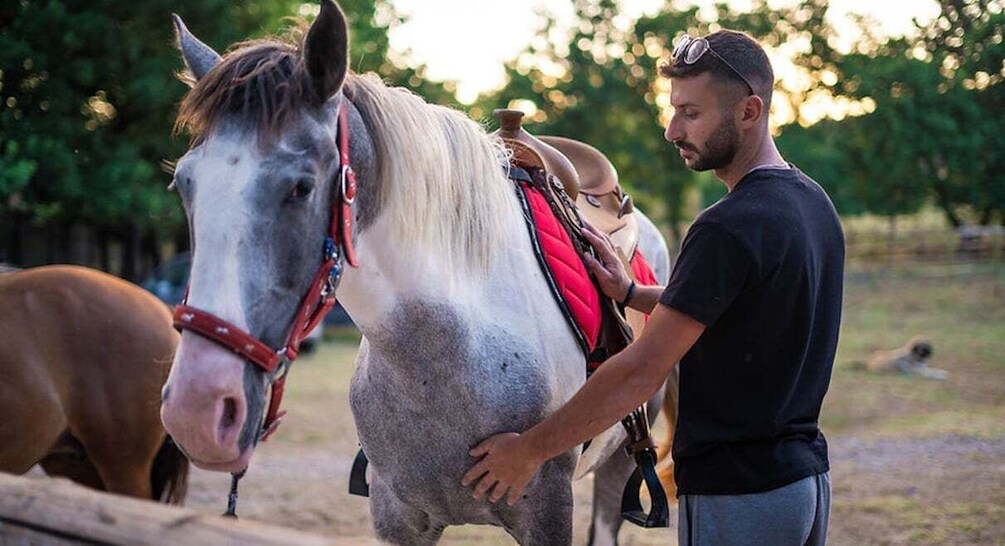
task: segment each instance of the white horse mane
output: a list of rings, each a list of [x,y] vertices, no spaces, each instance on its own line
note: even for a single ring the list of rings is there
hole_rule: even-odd
[[[438,260],[449,260],[450,269],[487,270],[496,251],[506,245],[513,219],[519,215],[512,185],[505,175],[508,154],[500,139],[487,135],[484,128],[461,112],[446,107],[430,104],[407,89],[387,86],[375,74],[351,75],[346,84],[346,94],[363,116],[376,150],[382,216],[389,215],[398,240],[409,242],[400,247],[411,250],[418,256],[436,256]]]

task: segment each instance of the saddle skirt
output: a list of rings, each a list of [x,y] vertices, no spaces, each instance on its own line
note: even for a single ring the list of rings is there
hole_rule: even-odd
[[[517,110],[501,110],[494,111],[501,124],[498,134],[512,154],[511,160],[513,164],[528,167],[538,167],[558,179],[566,194],[576,203],[580,217],[608,236],[621,253],[625,264],[634,254],[639,237],[637,220],[632,213],[634,209],[631,197],[625,193],[619,183],[617,170],[604,154],[592,146],[569,138],[543,135],[536,138],[521,127],[523,113]]]
[[[589,370],[594,370],[613,353],[606,348],[598,352],[605,310],[600,299],[604,297],[599,291],[581,257],[587,251],[585,242],[578,237],[575,243],[567,227],[560,218],[552,197],[546,196],[547,188],[542,189],[543,185],[551,183],[554,191],[561,191],[556,180],[537,165],[514,160],[511,174],[527,225],[529,234],[542,271],[558,304],[584,352]],[[656,276],[637,246],[628,258],[621,252],[626,272],[637,284],[648,285],[657,284]],[[644,326],[648,315],[629,309],[626,317],[632,331],[639,332]]]

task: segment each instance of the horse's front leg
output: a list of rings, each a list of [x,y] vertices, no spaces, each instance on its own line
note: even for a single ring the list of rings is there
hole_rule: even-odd
[[[415,507],[407,505],[395,496],[388,486],[382,481],[378,473],[371,466],[369,494],[371,513],[377,538],[384,543],[406,546],[418,546],[435,545],[439,540],[445,527],[443,523],[434,521],[429,514]]]
[[[572,538],[573,497],[571,483],[571,479],[575,465],[575,458],[570,455],[565,455],[547,462],[543,465],[538,475],[525,491],[524,496],[516,505],[502,511],[501,516],[505,529],[522,546],[570,546]],[[505,500],[500,500],[498,504],[504,505]]]

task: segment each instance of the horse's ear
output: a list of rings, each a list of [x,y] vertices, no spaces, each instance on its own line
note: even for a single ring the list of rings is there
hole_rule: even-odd
[[[332,0],[322,0],[320,13],[310,28],[304,43],[304,55],[307,71],[312,81],[313,87],[320,101],[324,102],[339,92],[345,80],[348,70],[348,28],[345,16],[337,4]]]
[[[178,40],[178,45],[185,63],[197,81],[223,60],[221,56],[209,46],[198,39],[189,31],[180,17],[176,14],[172,14]]]

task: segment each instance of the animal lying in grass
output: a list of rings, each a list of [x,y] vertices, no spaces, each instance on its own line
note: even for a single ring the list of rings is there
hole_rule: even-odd
[[[901,373],[907,375],[916,375],[927,379],[944,380],[948,378],[948,371],[929,367],[927,362],[934,352],[931,342],[921,337],[915,337],[902,347],[891,350],[879,350],[872,353],[865,363],[864,368],[874,372],[895,373]]]

